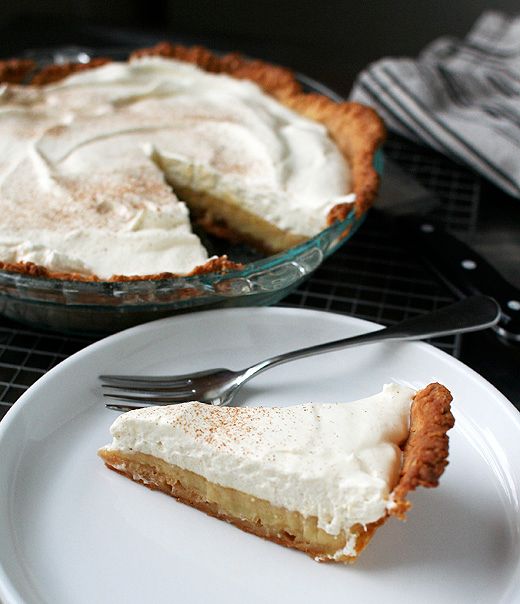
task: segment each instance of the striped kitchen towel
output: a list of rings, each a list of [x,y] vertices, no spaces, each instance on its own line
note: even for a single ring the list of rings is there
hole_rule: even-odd
[[[413,140],[424,143],[449,156],[472,167],[511,195],[520,198],[520,16],[508,17],[495,11],[484,13],[464,40],[444,37],[433,42],[420,55],[417,60],[398,58],[383,59],[371,65],[357,77],[350,99],[375,107],[386,123],[388,128]]]

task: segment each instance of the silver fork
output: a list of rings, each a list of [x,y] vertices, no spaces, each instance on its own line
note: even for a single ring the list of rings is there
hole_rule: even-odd
[[[109,388],[117,392],[104,392],[105,397],[121,401],[125,404],[106,403],[107,408],[124,411],[150,406],[181,403],[195,400],[206,403],[220,406],[229,405],[242,385],[255,376],[272,367],[301,358],[354,346],[389,340],[414,340],[484,329],[496,324],[500,316],[500,308],[493,299],[485,296],[473,296],[434,312],[414,317],[389,327],[356,336],[316,345],[282,354],[260,361],[249,367],[235,371],[222,368],[205,370],[189,374],[172,376],[150,376],[104,375],[99,376],[104,388]]]

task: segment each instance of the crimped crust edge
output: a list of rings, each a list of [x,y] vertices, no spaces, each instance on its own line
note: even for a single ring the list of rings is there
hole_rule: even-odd
[[[402,520],[411,505],[406,498],[408,493],[414,490],[419,486],[430,488],[438,486],[439,479],[448,463],[449,441],[447,433],[454,425],[454,418],[451,412],[452,395],[446,387],[438,383],[433,383],[416,393],[412,404],[409,435],[403,449],[403,462],[399,480],[392,494],[394,505],[388,512]]]

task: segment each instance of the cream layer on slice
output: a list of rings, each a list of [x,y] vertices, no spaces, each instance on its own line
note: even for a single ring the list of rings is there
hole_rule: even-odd
[[[196,402],[138,410],[121,415],[111,426],[113,443],[100,451],[101,456],[115,469],[125,471],[125,464],[118,466],[113,456],[143,454],[203,477],[210,483],[233,489],[303,517],[317,519],[317,527],[333,537],[342,536],[341,549],[330,553],[330,557],[355,556],[359,529],[384,518],[392,505],[392,490],[398,482],[402,459],[401,445],[409,435],[410,409],[415,392],[407,387],[392,384],[386,385],[380,394],[355,402],[340,404],[309,404],[278,408],[255,407],[247,408],[219,408]],[[148,478],[133,475],[134,479],[150,482]]]
[[[39,87],[5,85],[0,88],[0,200],[3,218],[0,227],[0,260],[7,262],[31,261],[57,272],[75,272],[107,278],[115,274],[138,275],[165,272],[187,273],[207,260],[207,253],[191,229],[187,208],[170,187],[223,199],[244,216],[250,215],[298,238],[313,236],[325,227],[328,210],[341,201],[351,201],[349,167],[323,125],[303,117],[276,101],[253,83],[220,74],[210,74],[188,63],[148,56],[128,63],[114,63],[70,76],[60,82]]]

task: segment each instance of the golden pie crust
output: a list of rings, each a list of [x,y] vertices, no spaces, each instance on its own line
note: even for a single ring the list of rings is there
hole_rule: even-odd
[[[230,523],[243,530],[285,546],[302,551],[319,561],[352,563],[369,542],[377,528],[383,524],[390,514],[403,520],[411,505],[406,498],[407,494],[419,486],[436,487],[447,463],[448,451],[448,439],[447,432],[455,424],[450,408],[451,394],[445,387],[434,382],[416,394],[411,407],[409,437],[403,445],[403,461],[399,481],[392,493],[394,505],[385,517],[366,526],[356,525],[351,530],[357,536],[354,556],[345,554],[333,555],[345,547],[348,537],[343,533],[333,536],[320,529],[316,517],[304,517],[298,512],[287,510],[242,492],[210,482],[201,476],[173,465],[153,456],[137,452],[125,453],[114,451],[100,450],[99,454],[108,467],[152,489],[162,491],[182,502]]]
[[[151,48],[140,49],[131,54],[130,58],[148,55],[175,59],[191,63],[211,73],[223,73],[239,79],[250,79],[281,103],[306,117],[324,124],[351,168],[352,182],[352,191],[356,196],[355,204],[341,203],[332,208],[327,217],[327,225],[344,220],[349,214],[353,205],[357,217],[363,215],[371,205],[377,193],[379,178],[373,166],[374,155],[386,136],[383,123],[373,110],[357,103],[349,102],[338,103],[320,94],[303,92],[293,73],[288,69],[257,60],[249,60],[236,53],[219,56],[200,46],[188,47],[162,42]],[[86,64],[73,63],[58,65],[51,65],[38,70],[32,61],[13,59],[0,62],[0,82],[19,84],[25,82],[37,86],[53,83],[73,73],[99,67],[109,62],[109,58],[96,58]],[[0,270],[24,273],[31,276],[84,281],[107,281],[94,276],[86,276],[73,273],[57,273],[32,263],[8,263],[0,261]],[[231,261],[225,256],[208,261],[185,276],[214,272],[225,272],[243,267],[239,264]],[[197,219],[209,231],[220,236],[233,237],[233,230],[201,212]],[[114,275],[108,281],[123,281],[161,279],[179,276],[173,273],[163,273],[133,276]],[[299,242],[289,238],[284,243],[291,246]],[[253,235],[247,239],[254,244],[259,244]]]

